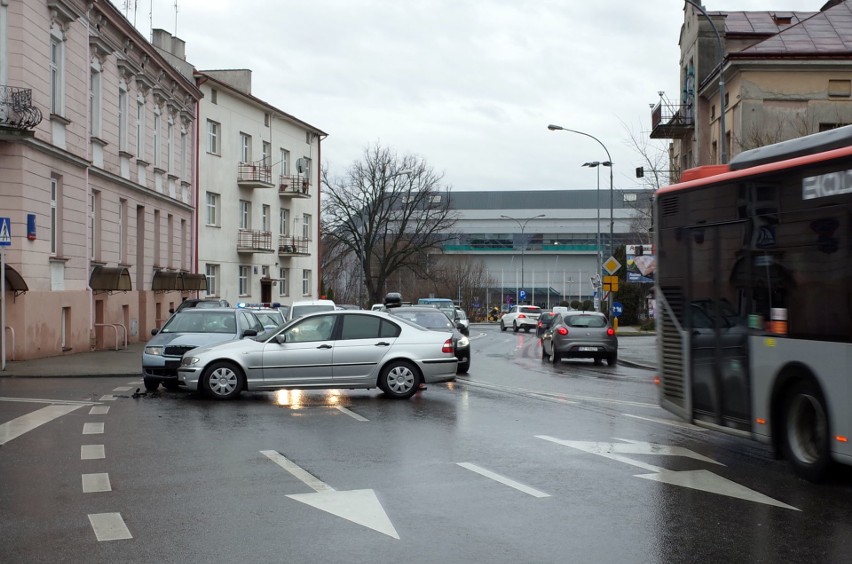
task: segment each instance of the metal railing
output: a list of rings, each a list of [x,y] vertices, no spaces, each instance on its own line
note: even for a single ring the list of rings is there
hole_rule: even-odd
[[[240,162],[238,165],[238,182],[261,182],[271,184],[272,182],[271,166],[267,165],[265,160],[261,160],[256,162]]]
[[[291,195],[310,196],[310,180],[302,176],[294,175],[295,176],[281,175],[279,178],[279,195]]]
[[[272,239],[272,235],[271,231],[266,231],[246,229],[240,229],[238,233],[237,251],[266,251],[273,252]]]
[[[32,90],[30,89],[0,85],[0,126],[10,127],[20,129],[32,129],[40,123],[42,119],[42,115],[41,110],[32,104]]]
[[[288,236],[283,235],[279,237],[279,242],[278,255],[310,255],[309,246],[310,240],[304,237]]]

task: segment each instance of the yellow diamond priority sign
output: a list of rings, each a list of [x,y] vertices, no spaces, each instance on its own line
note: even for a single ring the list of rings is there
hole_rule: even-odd
[[[611,256],[602,265],[604,269],[608,274],[613,275],[622,267],[621,263]]]

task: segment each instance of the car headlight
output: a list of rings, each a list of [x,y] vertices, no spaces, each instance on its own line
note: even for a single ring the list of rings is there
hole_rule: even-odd
[[[463,336],[458,340],[457,345],[457,347],[463,348],[469,346],[469,341],[468,337],[464,336]]]
[[[164,353],[164,346],[145,346],[144,353],[149,355],[156,356],[162,356]]]
[[[191,366],[197,364],[200,360],[199,358],[195,357],[187,356],[183,356],[181,362],[181,366]]]

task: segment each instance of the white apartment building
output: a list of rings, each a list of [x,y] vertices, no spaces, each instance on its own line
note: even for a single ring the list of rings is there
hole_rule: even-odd
[[[20,360],[114,347],[149,339],[150,331],[168,316],[168,309],[194,290],[203,289],[205,279],[195,274],[192,238],[195,205],[194,154],[196,104],[201,95],[190,75],[170,64],[111,3],[76,0],[1,0],[0,11],[0,216],[11,219],[11,245],[7,247],[6,292],[1,296],[6,314],[6,360]],[[176,60],[182,59],[182,42],[175,38],[170,46]]]
[[[196,82],[204,97],[200,105],[199,136],[198,268],[207,278],[206,296],[228,300],[233,305],[240,302],[289,304],[297,300],[319,298],[320,276],[319,267],[320,189],[319,176],[321,141],[327,134],[252,95],[250,69],[196,71]]]

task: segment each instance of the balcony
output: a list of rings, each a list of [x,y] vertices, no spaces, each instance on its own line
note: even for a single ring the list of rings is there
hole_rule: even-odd
[[[242,162],[238,164],[238,176],[237,180],[238,186],[246,188],[271,188],[275,187],[272,181],[271,166],[267,165],[265,159],[254,163]]]
[[[289,176],[281,175],[279,178],[279,196],[287,198],[310,198],[310,180],[302,176]]]
[[[675,139],[682,138],[691,133],[694,129],[694,108],[686,105],[674,104],[666,100],[662,99],[652,109],[652,128],[650,137],[653,139]]]
[[[274,252],[272,244],[272,233],[268,231],[245,229],[240,229],[238,233],[237,250],[238,253],[270,253]]]
[[[0,85],[0,127],[23,130],[33,129],[42,121],[42,112],[32,104],[32,89],[27,89]]]
[[[310,240],[303,237],[287,236],[281,235],[279,239],[278,253],[279,257],[308,256],[310,255],[309,246]]]

